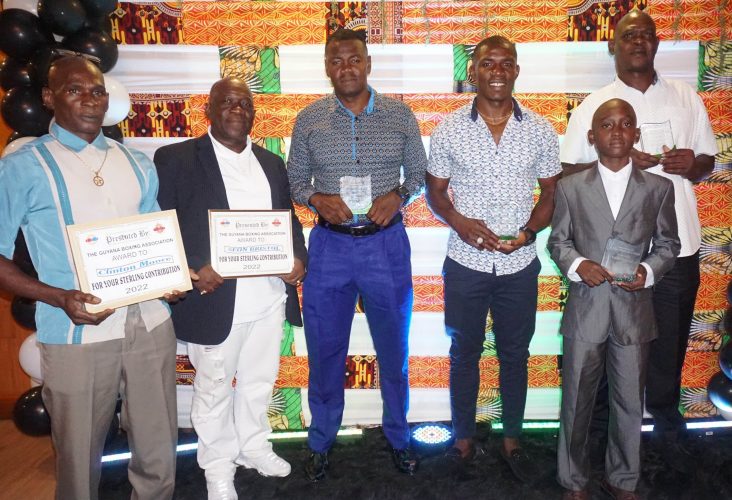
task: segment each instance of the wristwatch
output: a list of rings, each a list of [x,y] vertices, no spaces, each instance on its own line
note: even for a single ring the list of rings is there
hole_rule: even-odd
[[[402,204],[406,203],[409,199],[410,197],[410,193],[406,186],[402,184],[393,190],[401,198],[402,202]]]
[[[525,245],[528,245],[534,243],[536,239],[536,232],[532,229],[525,225],[521,227],[518,229],[526,234],[526,238]]]

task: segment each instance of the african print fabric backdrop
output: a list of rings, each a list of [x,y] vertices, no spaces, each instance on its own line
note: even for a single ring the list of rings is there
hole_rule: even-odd
[[[717,351],[724,341],[720,325],[725,305],[724,289],[732,274],[732,41],[732,4],[725,0],[662,0],[599,2],[577,0],[383,1],[362,2],[268,1],[204,1],[120,3],[113,15],[113,35],[120,44],[120,60],[110,74],[120,80],[132,95],[132,110],[122,125],[126,143],[151,155],[158,146],[206,133],[207,125],[203,110],[210,85],[221,76],[238,76],[246,80],[255,94],[257,117],[253,133],[256,141],[284,158],[297,112],[331,89],[323,69],[323,44],[328,33],[343,26],[366,32],[373,63],[370,84],[377,90],[405,101],[415,112],[427,147],[431,132],[445,115],[473,99],[467,71],[473,46],[486,35],[501,34],[518,43],[520,71],[515,97],[525,106],[547,117],[560,135],[565,131],[568,114],[588,93],[612,81],[615,69],[606,44],[618,19],[635,4],[655,17],[662,42],[656,62],[661,75],[686,81],[698,89],[709,111],[720,149],[713,176],[696,187],[703,229],[702,276],[683,381],[682,405],[687,418],[717,414],[706,396],[706,383],[718,370]],[[415,296],[410,342],[411,420],[449,420],[448,339],[444,334],[441,268],[449,230],[433,218],[422,197],[405,209],[405,218],[411,243]],[[545,252],[546,230],[537,239],[542,262],[536,332],[530,349],[527,419],[558,418],[560,395],[557,356],[562,351],[558,328],[567,287]],[[380,423],[379,368],[363,313],[356,314],[345,372],[346,393],[345,425]],[[282,347],[281,368],[270,416],[275,429],[298,429],[307,425],[307,352],[302,329],[288,327]],[[480,419],[499,419],[501,412],[494,342],[488,317],[478,413]],[[181,348],[178,362],[181,419],[187,419],[193,371]],[[313,226],[314,214],[302,206],[297,212],[307,229]]]

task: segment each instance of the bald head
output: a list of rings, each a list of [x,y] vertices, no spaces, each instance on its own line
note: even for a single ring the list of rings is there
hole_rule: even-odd
[[[652,27],[654,35],[656,28],[655,23],[650,15],[643,11],[637,9],[633,9],[620,19],[615,28],[614,35],[614,40],[617,42],[619,36],[626,30],[629,25],[639,24]]]
[[[210,91],[209,100],[206,106],[206,113],[211,125],[211,134],[219,142],[236,153],[243,151],[247,144],[247,136],[251,131],[255,114],[252,92],[243,80],[236,78],[224,78],[214,83]]]
[[[621,114],[632,121],[632,126],[635,127],[637,120],[635,112],[631,104],[622,99],[616,98],[614,99],[610,99],[599,106],[593,115],[592,120],[592,130],[599,128],[603,120],[608,116],[616,112]]]
[[[52,89],[58,88],[63,82],[69,74],[77,72],[85,72],[91,75],[97,76],[103,80],[103,75],[100,68],[88,60],[78,56],[64,56],[51,63],[48,75],[48,86]]]

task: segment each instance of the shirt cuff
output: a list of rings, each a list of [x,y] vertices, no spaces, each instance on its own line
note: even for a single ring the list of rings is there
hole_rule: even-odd
[[[651,267],[646,263],[641,263],[641,265],[645,267],[647,271],[647,274],[644,287],[648,288],[654,285],[655,281],[655,279],[653,271]]]
[[[580,264],[587,259],[583,257],[577,257],[574,261],[570,267],[567,272],[567,278],[575,282],[581,282],[582,278],[576,273],[576,271]]]

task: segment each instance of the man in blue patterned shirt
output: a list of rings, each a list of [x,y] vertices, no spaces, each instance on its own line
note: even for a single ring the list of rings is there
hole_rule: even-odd
[[[476,448],[473,442],[479,381],[479,360],[483,350],[487,313],[491,312],[500,369],[499,382],[503,407],[504,438],[501,454],[518,478],[529,483],[534,477],[533,465],[519,441],[526,400],[528,348],[534,331],[540,265],[534,244],[537,233],[548,225],[552,217],[554,189],[561,173],[557,134],[545,119],[520,105],[512,96],[514,83],[519,73],[515,45],[503,37],[493,36],[482,41],[475,47],[469,72],[478,89],[474,101],[446,117],[432,134],[427,179],[427,199],[432,211],[452,228],[444,267],[445,327],[452,339],[450,381],[452,419],[456,441],[449,453],[460,462],[475,457]],[[539,202],[534,206],[533,192],[538,179],[540,190]],[[452,189],[454,202],[448,196],[448,188]]]
[[[399,209],[421,190],[427,162],[416,119],[408,107],[399,101],[380,95],[366,84],[371,65],[366,44],[357,32],[345,29],[336,32],[326,41],[325,68],[335,92],[311,104],[299,114],[294,128],[288,164],[288,173],[293,197],[296,202],[310,205],[318,214],[318,224],[310,234],[308,276],[303,285],[303,315],[309,362],[309,406],[312,417],[308,441],[311,452],[305,466],[307,476],[314,481],[323,479],[328,465],[327,454],[335,439],[341,423],[344,405],[344,370],[357,295],[361,296],[379,362],[384,432],[392,448],[392,457],[398,470],[411,474],[417,470],[417,460],[409,449],[409,429],[406,418],[408,407],[408,336],[413,298],[409,243]],[[399,182],[403,166],[404,183]]]

